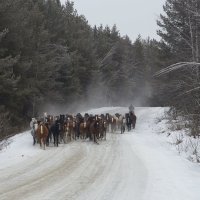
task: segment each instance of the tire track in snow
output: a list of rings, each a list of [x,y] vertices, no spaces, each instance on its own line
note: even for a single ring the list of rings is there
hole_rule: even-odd
[[[142,189],[138,188],[136,182],[146,175],[141,162],[133,153],[128,143],[124,143],[123,138],[126,135],[114,134],[108,134],[107,141],[103,141],[98,145],[88,142],[74,142],[64,146],[50,150],[49,152],[42,151],[42,155],[36,156],[31,162],[24,165],[25,166],[18,165],[13,171],[9,168],[3,170],[5,174],[0,179],[0,199],[4,200],[17,199],[23,200],[44,199],[71,200],[92,199],[118,199],[119,192],[124,199],[132,199],[133,191],[129,191],[130,185],[131,183],[135,188],[135,193],[138,191],[142,191]],[[134,167],[138,174],[138,176],[135,172],[131,171]],[[69,150],[73,152],[69,156],[68,153]],[[140,167],[142,170],[137,171]]]
[[[48,187],[50,183],[52,184],[63,175],[66,175],[70,168],[76,168],[80,164],[79,162],[83,159],[84,155],[84,151],[79,150],[81,147],[76,145],[76,151],[65,159],[62,155],[67,154],[67,148],[61,148],[51,150],[56,152],[50,155],[54,156],[52,157],[45,158],[49,155],[45,154],[43,156],[44,161],[40,158],[40,162],[37,168],[33,168],[29,165],[23,167],[24,174],[21,173],[21,164],[16,170],[14,175],[11,171],[11,173],[14,177],[10,180],[1,180],[0,189],[0,194],[0,199],[22,199],[28,195],[34,194],[37,190],[41,191],[44,187]],[[37,164],[37,156],[35,161]],[[55,166],[51,165],[55,163]],[[19,170],[19,174],[17,170],[17,169]],[[70,147],[73,148],[73,146]]]

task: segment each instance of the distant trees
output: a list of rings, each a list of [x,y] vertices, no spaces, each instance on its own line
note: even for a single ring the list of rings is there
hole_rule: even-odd
[[[16,107],[15,103],[13,101],[16,97],[17,85],[19,78],[14,75],[13,70],[13,66],[18,62],[19,58],[18,56],[14,57],[8,54],[7,49],[2,46],[3,41],[9,31],[6,28],[0,32],[0,132],[4,135],[11,130],[9,130],[10,125],[12,126],[17,123],[12,121],[15,119]],[[6,108],[10,107],[9,108],[9,109]]]
[[[159,47],[157,42],[149,39],[144,40],[139,36],[133,44],[128,36],[121,37],[116,25],[111,27],[103,25],[91,27],[83,15],[79,15],[74,7],[74,3],[70,1],[66,1],[66,5],[62,5],[59,0],[5,0],[0,2],[0,105],[1,113],[5,113],[0,117],[6,119],[2,122],[8,127],[12,127],[10,133],[25,126],[32,116],[39,116],[43,111],[43,106],[47,104],[69,105],[79,102],[83,102],[89,106],[91,103],[105,105],[122,105],[132,103],[140,94],[144,100],[149,98],[153,80],[151,75],[155,72],[154,68],[159,66],[159,58],[153,56],[158,56]]]

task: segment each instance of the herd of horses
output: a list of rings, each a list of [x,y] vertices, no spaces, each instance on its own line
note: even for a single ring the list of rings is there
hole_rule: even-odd
[[[45,146],[49,146],[50,142],[57,146],[61,143],[67,143],[73,140],[81,139],[84,140],[88,139],[95,142],[95,143],[99,144],[98,141],[102,140],[106,140],[106,133],[109,132],[114,133],[120,130],[121,134],[125,132],[125,130],[129,131],[135,128],[136,120],[136,116],[133,111],[130,112],[124,115],[117,113],[113,115],[108,113],[99,115],[94,115],[86,113],[83,116],[79,113],[75,116],[67,114],[68,115],[61,115],[57,116],[47,115],[44,119],[36,120],[34,117],[33,119],[31,127],[32,128],[31,133],[33,137],[33,145],[39,143],[41,147],[45,149]]]

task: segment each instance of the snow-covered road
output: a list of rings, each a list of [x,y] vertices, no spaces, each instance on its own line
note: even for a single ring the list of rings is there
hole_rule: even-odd
[[[101,142],[97,145],[89,141],[77,141],[67,144],[61,144],[58,148],[51,146],[44,151],[37,146],[32,146],[32,140],[30,132],[23,133],[12,138],[12,143],[0,153],[0,200],[63,200],[133,200],[131,199],[140,200],[200,200],[200,170],[198,166],[180,157],[173,151],[168,148],[164,138],[155,134],[156,130],[155,119],[163,114],[164,108],[136,108],[137,122],[136,129],[131,132],[125,132],[125,134],[108,134],[107,140]],[[102,108],[88,111],[90,113],[100,113],[109,112],[114,113],[118,112],[123,113],[127,111],[126,108]]]

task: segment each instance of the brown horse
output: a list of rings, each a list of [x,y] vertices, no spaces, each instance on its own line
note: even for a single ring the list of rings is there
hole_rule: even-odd
[[[128,114],[130,114],[131,121],[133,129],[135,129],[136,120],[137,118],[134,112],[135,111],[132,111]]]
[[[100,123],[99,126],[99,135],[100,139],[105,139],[106,141],[106,137],[107,125],[106,120],[105,120],[101,118],[100,122],[98,123]]]
[[[42,147],[43,145],[43,149],[45,149],[47,138],[49,133],[48,129],[43,122],[39,122],[38,129],[37,127],[36,133],[38,140],[40,144],[41,149]]]
[[[86,139],[88,135],[89,131],[90,123],[91,122],[86,119],[84,119],[84,121],[80,123],[79,132],[80,130],[80,138],[82,139]]]

